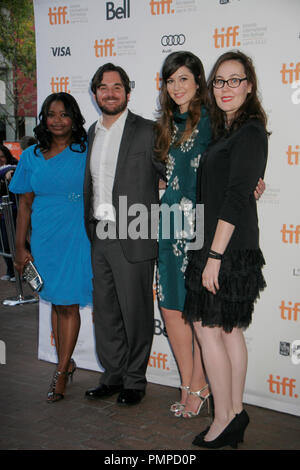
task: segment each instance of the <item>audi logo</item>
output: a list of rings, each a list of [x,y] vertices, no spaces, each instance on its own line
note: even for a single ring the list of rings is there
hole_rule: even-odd
[[[162,46],[171,46],[182,45],[184,44],[186,39],[184,34],[178,34],[174,35],[165,35],[161,38],[161,42]]]

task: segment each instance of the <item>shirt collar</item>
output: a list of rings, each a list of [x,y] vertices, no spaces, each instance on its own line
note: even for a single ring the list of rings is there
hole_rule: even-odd
[[[128,112],[128,108],[126,108],[122,114],[119,117],[113,124],[110,129],[115,128],[113,127],[118,127],[121,129],[123,129],[125,122],[127,118]],[[103,121],[103,117],[101,114],[99,118],[97,121],[95,128],[95,133],[96,133],[98,129],[107,130],[103,125],[102,123]]]

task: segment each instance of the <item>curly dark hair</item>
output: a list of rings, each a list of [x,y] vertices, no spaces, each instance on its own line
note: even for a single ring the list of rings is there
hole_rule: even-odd
[[[4,145],[2,144],[0,144],[0,150],[4,155],[6,159],[6,164],[9,165],[16,165],[18,162],[18,160],[14,157],[13,156],[9,149]]]
[[[211,103],[210,104],[210,110],[213,136],[216,138],[225,135],[238,128],[247,120],[253,118],[260,120],[266,129],[267,123],[267,116],[261,104],[258,94],[258,89],[256,73],[253,63],[250,57],[238,50],[232,50],[223,54],[218,58],[211,71],[207,82],[208,90]],[[244,102],[235,114],[234,118],[230,125],[230,129],[226,129],[226,114],[217,106],[214,94],[213,82],[217,72],[222,63],[233,60],[240,62],[243,66],[248,81],[252,86],[251,92],[247,96]]]
[[[58,93],[54,93],[48,96],[43,103],[39,117],[40,122],[34,129],[35,136],[38,142],[34,151],[36,155],[38,148],[45,152],[50,149],[52,141],[52,135],[47,128],[47,118],[50,106],[55,101],[63,102],[66,112],[72,121],[72,140],[70,146],[71,150],[78,151],[72,148],[72,144],[79,144],[82,153],[86,150],[87,134],[83,126],[84,126],[85,120],[82,115],[79,107],[74,97],[68,93],[62,92]]]
[[[186,128],[181,137],[175,145],[179,145],[189,137],[199,122],[201,115],[201,105],[208,106],[208,95],[203,65],[200,59],[192,53],[188,51],[180,51],[169,54],[163,63],[162,72],[162,84],[159,96],[160,107],[158,119],[156,123],[156,143],[155,152],[160,160],[165,161],[167,157],[168,151],[170,145],[174,127],[173,116],[178,107],[175,102],[171,99],[167,90],[167,81],[180,67],[184,66],[188,68],[193,75],[196,83],[198,86],[196,93],[189,105]]]

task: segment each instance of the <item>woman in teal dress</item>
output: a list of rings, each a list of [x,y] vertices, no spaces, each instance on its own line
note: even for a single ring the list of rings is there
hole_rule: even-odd
[[[55,93],[46,98],[39,117],[41,123],[34,129],[38,144],[27,148],[22,154],[16,171],[10,185],[10,191],[21,194],[17,219],[15,265],[20,275],[28,261],[33,261],[45,284],[40,292],[41,298],[52,303],[52,326],[58,358],[58,365],[48,395],[48,402],[52,403],[62,399],[68,377],[72,376],[76,366],[71,357],[76,344],[80,326],[80,318],[79,307],[92,303],[92,276],[89,241],[85,232],[83,213],[83,181],[87,149],[86,133],[83,127],[84,121],[77,103],[73,97],[66,93]],[[26,236],[31,223],[31,253],[25,248]]]
[[[191,327],[181,318],[186,295],[184,274],[187,262],[188,244],[194,232],[196,187],[196,175],[200,159],[208,144],[211,136],[210,123],[207,111],[208,101],[204,70],[200,59],[190,52],[181,51],[169,55],[163,64],[162,73],[162,86],[160,94],[160,117],[157,123],[157,135],[156,150],[161,160],[165,161],[167,169],[167,187],[161,201],[161,215],[159,231],[159,251],[157,275],[157,295],[171,345],[178,366],[181,379],[181,399],[170,407],[175,416],[191,417],[197,415],[208,401],[210,395],[203,369],[199,345],[194,339]],[[171,207],[173,214],[168,221],[168,211]],[[189,407],[185,408],[188,399]]]

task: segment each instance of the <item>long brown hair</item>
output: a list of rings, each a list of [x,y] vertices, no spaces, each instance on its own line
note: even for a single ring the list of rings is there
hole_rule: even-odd
[[[217,138],[226,133],[225,127],[226,121],[226,114],[217,106],[213,90],[213,83],[217,72],[222,63],[231,60],[240,62],[243,66],[247,80],[252,86],[251,92],[247,96],[244,102],[235,114],[234,118],[230,126],[229,132],[238,128],[248,119],[253,118],[260,120],[266,129],[267,123],[267,117],[258,96],[258,90],[256,72],[251,58],[240,51],[236,50],[237,51],[228,51],[220,56],[213,67],[208,78],[208,90],[211,103],[210,104],[210,111],[212,126],[212,130],[214,138]]]
[[[187,67],[192,74],[198,87],[195,95],[189,104],[186,128],[176,145],[180,145],[183,141],[187,140],[199,122],[201,115],[201,105],[208,106],[208,94],[205,77],[204,69],[202,63],[199,58],[192,53],[187,51],[178,51],[170,54],[165,60],[162,69],[162,84],[159,97],[160,108],[158,112],[158,119],[156,123],[156,142],[155,151],[158,158],[163,161],[166,160],[174,129],[173,115],[178,108],[175,102],[171,99],[167,90],[167,81],[179,68],[183,66]]]

